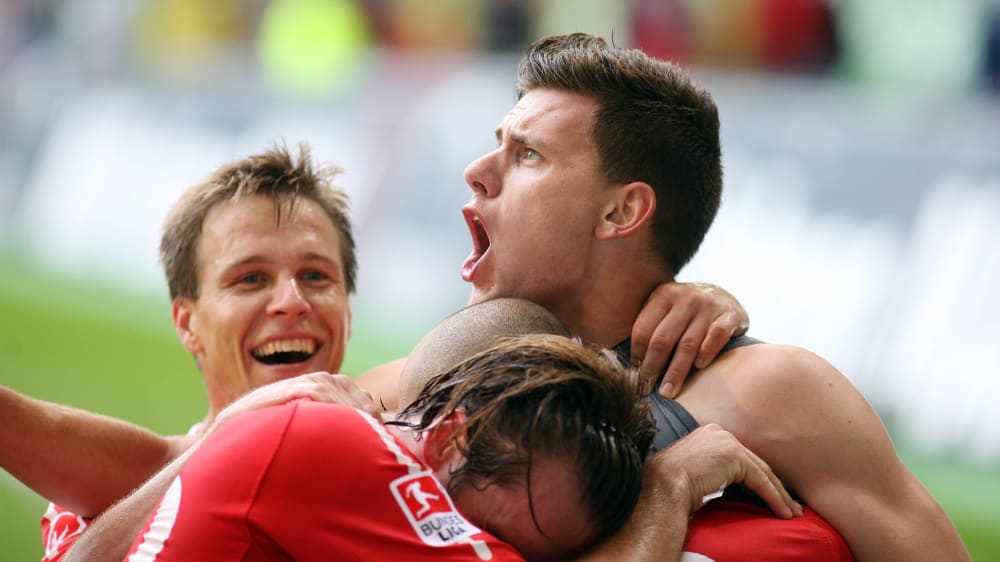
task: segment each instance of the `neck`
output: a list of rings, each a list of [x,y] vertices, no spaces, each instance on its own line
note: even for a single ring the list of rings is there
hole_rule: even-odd
[[[216,401],[210,398],[209,403],[209,408],[205,416],[202,421],[199,429],[199,433],[206,431],[214,422],[218,415],[224,407],[216,404]]]
[[[630,336],[634,323],[652,291],[659,285],[673,280],[673,276],[647,252],[633,254],[615,251],[605,259],[595,260],[594,274],[590,283],[586,283],[583,290],[562,306],[556,305],[551,309],[573,334],[587,342],[609,347],[621,342]]]

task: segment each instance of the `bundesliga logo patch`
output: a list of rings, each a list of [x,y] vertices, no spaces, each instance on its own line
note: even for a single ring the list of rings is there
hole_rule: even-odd
[[[398,478],[390,484],[390,488],[401,509],[419,537],[426,544],[439,547],[462,542],[481,531],[465,519],[453,505],[450,498],[437,480],[427,471]]]

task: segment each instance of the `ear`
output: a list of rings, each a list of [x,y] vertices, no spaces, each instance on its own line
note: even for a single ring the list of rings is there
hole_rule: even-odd
[[[425,431],[424,460],[435,473],[447,473],[459,467],[465,460],[459,449],[460,444],[465,440],[464,432],[453,439],[457,432],[461,432],[468,415],[462,410],[457,410],[449,415],[441,418]]]
[[[195,302],[190,299],[183,297],[176,297],[172,303],[172,315],[176,332],[183,346],[192,354],[197,355],[201,353],[203,349],[196,335],[196,325]]]
[[[656,207],[656,196],[652,187],[644,182],[631,182],[616,189],[615,196],[606,207],[601,221],[595,230],[595,234],[598,239],[610,239],[629,236],[650,223]]]
[[[348,305],[345,312],[344,341],[344,349],[347,350],[347,345],[349,341],[352,336],[353,321],[352,315],[352,311],[349,305]]]

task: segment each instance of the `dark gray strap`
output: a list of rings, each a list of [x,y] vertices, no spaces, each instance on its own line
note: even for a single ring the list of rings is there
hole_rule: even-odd
[[[689,412],[679,403],[671,399],[662,397],[657,392],[648,397],[651,407],[651,411],[657,430],[650,453],[654,453],[667,447],[684,436],[695,430],[699,424]]]

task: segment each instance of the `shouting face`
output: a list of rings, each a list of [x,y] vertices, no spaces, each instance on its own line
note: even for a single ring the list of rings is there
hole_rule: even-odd
[[[613,193],[600,170],[598,151],[591,132],[598,103],[588,96],[559,90],[537,89],[528,92],[503,119],[496,131],[497,148],[468,165],[465,178],[473,196],[463,210],[473,240],[473,251],[462,266],[462,278],[474,286],[470,304],[503,296],[527,298],[554,311],[586,289],[596,229],[609,211],[609,199]]]

